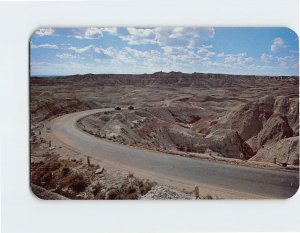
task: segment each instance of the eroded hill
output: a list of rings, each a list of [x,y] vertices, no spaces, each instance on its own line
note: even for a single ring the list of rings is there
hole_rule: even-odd
[[[31,113],[32,127],[62,114],[89,109],[120,106],[122,110],[89,116],[81,120],[78,125],[84,130],[97,136],[134,146],[157,150],[216,154],[218,156],[259,161],[275,162],[274,158],[283,163],[294,164],[299,164],[298,142],[299,128],[299,120],[298,77],[271,77],[210,74],[185,74],[178,72],[163,73],[159,72],[153,74],[135,75],[95,75],[91,74],[52,78],[31,78]],[[292,139],[292,150],[287,144]],[[274,150],[274,153],[266,153],[266,147],[270,151]],[[273,150],[276,146],[282,149]],[[132,106],[131,111],[127,106]],[[291,150],[293,155],[289,156]]]

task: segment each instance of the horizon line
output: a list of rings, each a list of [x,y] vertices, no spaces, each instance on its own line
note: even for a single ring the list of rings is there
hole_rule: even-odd
[[[38,77],[45,77],[43,78],[50,77],[60,77],[77,76],[96,75],[152,75],[156,73],[163,73],[168,74],[172,73],[191,74],[208,74],[223,75],[242,76],[246,76],[265,77],[263,76],[270,77],[298,77],[299,79],[299,74],[297,75],[267,75],[259,74],[261,75],[253,74],[243,74],[223,73],[216,73],[206,72],[208,73],[202,72],[194,72],[188,73],[190,72],[172,71],[167,72],[163,71],[155,71],[157,72],[147,73],[94,73],[74,74],[68,74],[62,75],[64,74],[42,75],[44,74],[38,75],[33,75],[29,74],[30,79],[31,78]]]

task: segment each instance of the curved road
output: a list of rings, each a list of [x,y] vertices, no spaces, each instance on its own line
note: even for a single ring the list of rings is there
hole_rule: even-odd
[[[73,113],[56,118],[50,122],[51,126],[51,133],[56,139],[69,147],[84,154],[101,159],[154,174],[157,176],[166,177],[170,180],[175,179],[185,182],[192,182],[196,184],[201,184],[228,190],[230,190],[267,197],[280,198],[287,198],[293,196],[297,191],[299,184],[299,172],[279,170],[273,170],[240,166],[184,157],[149,151],[131,147],[98,138],[92,135],[86,133],[77,128],[76,123],[79,119],[86,116],[97,112],[112,111],[112,107],[105,109],[97,109]]]

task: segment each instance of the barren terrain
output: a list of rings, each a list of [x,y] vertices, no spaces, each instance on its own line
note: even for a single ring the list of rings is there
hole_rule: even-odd
[[[63,131],[55,130],[55,123],[60,116],[85,110],[110,108],[106,111],[93,111],[75,122],[75,126],[86,133],[99,139],[148,151],[164,152],[161,156],[163,162],[164,154],[179,156],[189,159],[208,161],[207,168],[213,162],[239,167],[250,167],[249,174],[259,174],[261,169],[268,171],[278,172],[278,179],[290,176],[294,178],[286,178],[288,183],[281,186],[274,181],[269,181],[275,186],[269,189],[270,193],[277,190],[273,197],[289,197],[297,190],[299,176],[298,172],[299,162],[299,116],[298,77],[278,77],[244,76],[209,74],[185,74],[178,72],[163,73],[159,72],[150,75],[96,75],[92,74],[50,78],[31,77],[30,81],[31,101],[30,107],[31,115],[31,151],[32,173],[36,176],[37,164],[52,161],[49,156],[58,155],[55,160],[63,159],[80,161],[86,165],[86,156],[91,156],[94,164],[106,168],[106,176],[110,178],[118,170],[119,184],[104,182],[101,187],[108,186],[122,186],[122,179],[128,187],[128,170],[138,176],[142,183],[155,181],[159,185],[151,185],[149,194],[137,190],[133,196],[137,199],[160,199],[159,196],[166,196],[168,200],[179,196],[183,199],[194,198],[193,188],[199,185],[201,197],[228,198],[251,198],[259,196],[268,197],[268,192],[261,192],[260,188],[252,192],[242,189],[242,182],[236,181],[235,185],[225,184],[222,188],[219,184],[191,177],[194,182],[187,182],[188,176],[180,182],[159,175],[153,176],[142,170],[137,169],[130,164],[126,169],[115,161],[103,157],[99,151],[99,156],[86,153],[72,145],[72,138],[66,138]],[[32,183],[71,198],[96,199],[88,191],[90,186],[75,195],[70,187],[52,187],[54,180],[41,181],[33,178]],[[117,199],[133,199],[126,196],[124,198],[117,196]],[[284,186],[291,186],[290,191],[286,191]],[[106,194],[102,192],[101,196],[104,200]],[[112,187],[107,187],[102,189],[108,191]],[[165,194],[167,189],[172,194]],[[74,167],[75,161],[69,166]],[[80,173],[85,170],[80,168]]]

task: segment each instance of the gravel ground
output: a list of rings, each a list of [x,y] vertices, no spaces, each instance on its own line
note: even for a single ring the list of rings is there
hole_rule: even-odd
[[[145,195],[140,199],[147,200],[181,200],[188,200],[193,199],[192,196],[179,191],[165,186],[156,185]]]

